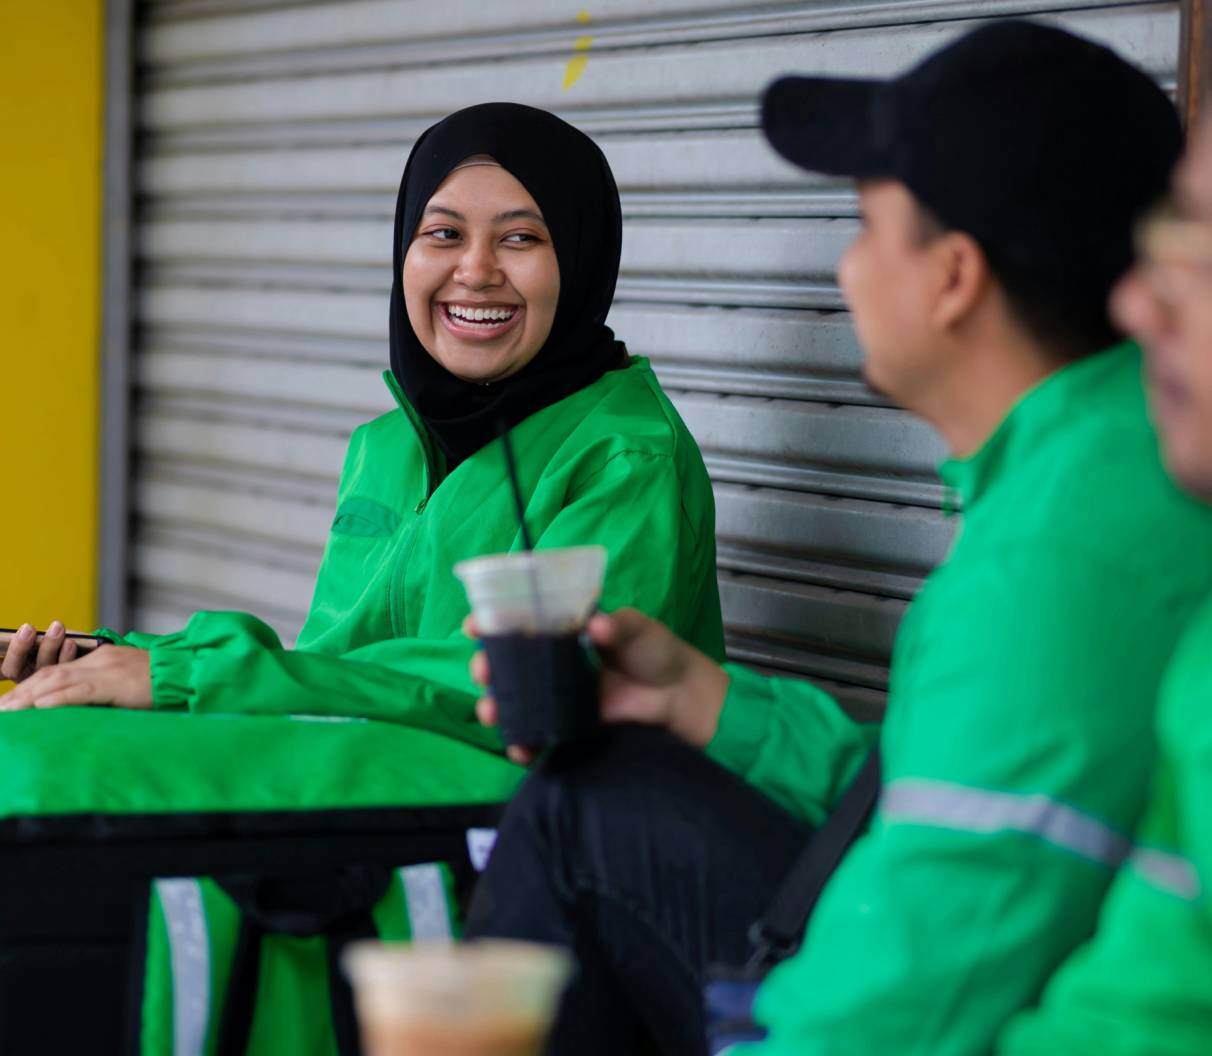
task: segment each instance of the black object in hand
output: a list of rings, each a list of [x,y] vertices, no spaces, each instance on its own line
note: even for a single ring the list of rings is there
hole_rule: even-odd
[[[486,636],[482,639],[491,668],[491,691],[497,705],[499,727],[505,744],[538,749],[587,738],[595,733],[599,726],[598,691],[599,675],[578,632],[562,634],[517,633]]]
[[[76,641],[78,653],[84,655],[103,645],[112,644],[111,639],[104,636],[69,631],[64,633],[64,642],[70,639]],[[6,657],[9,646],[16,636],[19,629],[4,628],[0,630],[0,658]],[[40,646],[46,635],[45,631],[37,632],[33,648]]]

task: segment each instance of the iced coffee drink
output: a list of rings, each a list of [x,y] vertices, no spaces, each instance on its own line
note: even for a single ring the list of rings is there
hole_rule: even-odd
[[[355,943],[345,955],[345,965],[352,981],[366,1056],[540,1056],[560,997],[571,970],[570,956],[561,949],[526,943],[486,940],[462,945]]]
[[[591,546],[495,555],[461,562],[454,570],[464,584],[482,636],[491,672],[491,692],[497,704],[499,725],[504,743],[540,748],[584,738],[598,729],[598,676],[581,639],[582,631],[600,596],[606,558],[604,547]]]

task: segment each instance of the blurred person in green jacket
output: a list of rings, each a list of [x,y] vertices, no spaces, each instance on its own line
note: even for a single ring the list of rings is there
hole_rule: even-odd
[[[354,431],[346,457],[333,521],[308,617],[293,650],[284,648],[272,628],[245,612],[198,612],[177,634],[134,634],[71,664],[75,647],[57,623],[37,648],[29,625],[6,655],[1,673],[22,683],[0,700],[0,710],[95,704],[219,713],[344,715],[426,727],[481,748],[497,748],[494,737],[474,720],[476,690],[466,671],[474,647],[459,631],[469,606],[451,567],[464,558],[522,548],[498,433],[508,428],[517,457],[528,528],[539,548],[601,543],[609,553],[602,603],[634,606],[668,623],[710,655],[723,659],[723,639],[714,561],[714,502],[699,450],[644,359],[631,357],[604,322],[615,290],[622,240],[618,192],[605,157],[588,137],[549,113],[515,104],[486,104],[455,113],[426,132],[413,148],[397,199],[390,319],[391,369],[383,375],[397,408]]]
[[[1008,1056],[1205,1056],[1212,1048],[1212,595],[1189,626],[1168,669],[1159,698],[1158,731],[1160,759],[1150,804],[1132,851],[1108,894],[1095,937],[1064,964],[1049,983],[1038,1008],[1011,1021],[998,1050]],[[1118,287],[1112,305],[1119,322],[1141,340],[1146,352],[1150,402],[1168,468],[1187,491],[1212,505],[1212,116],[1207,115],[1177,173],[1171,203],[1140,230],[1141,262]]]
[[[595,616],[590,628],[604,658],[603,714],[621,724],[600,748],[553,754],[515,796],[469,914],[467,934],[536,938],[573,947],[583,964],[556,1023],[555,1054],[705,1052],[702,988],[708,964],[743,966],[755,951],[746,934],[878,741],[884,782],[873,819],[825,886],[800,946],[767,975],[752,1009],[763,1041],[726,1050],[748,1056],[954,1056],[987,1052],[1011,1015],[1034,1002],[1053,969],[1092,932],[1100,903],[1142,817],[1154,760],[1153,703],[1162,671],[1188,618],[1212,585],[1212,512],[1183,495],[1165,474],[1146,412],[1139,348],[1123,341],[1107,315],[1108,293],[1131,264],[1133,222],[1164,191],[1182,142],[1176,111],[1150,78],[1099,45],[1029,21],[981,26],[892,82],[787,77],[766,92],[762,126],[775,149],[808,170],[857,177],[863,227],[838,269],[874,385],[936,426],[953,454],[940,473],[962,503],[963,521],[952,551],[914,599],[897,636],[883,727],[854,723],[822,689],[717,663],[659,623],[633,611]]]

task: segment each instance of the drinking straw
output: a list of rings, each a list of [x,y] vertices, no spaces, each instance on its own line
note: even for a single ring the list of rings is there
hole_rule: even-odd
[[[524,508],[513,450],[509,432],[503,428],[503,422],[500,431],[500,437],[505,457],[508,474],[524,549],[529,552],[533,550],[532,542],[525,521]]]
[[[504,422],[498,422],[498,431],[504,453],[508,475],[524,550],[528,553],[533,552],[533,544],[525,522],[524,507],[513,449],[509,432]],[[537,579],[537,572],[532,561],[528,565],[528,575],[531,591],[537,630],[545,625],[542,602]]]

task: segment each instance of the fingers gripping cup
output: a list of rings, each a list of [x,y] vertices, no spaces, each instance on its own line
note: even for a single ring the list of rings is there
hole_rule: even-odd
[[[366,1056],[539,1056],[553,1020],[558,1001],[572,971],[571,956],[563,949],[515,941],[484,940],[461,945],[419,943],[413,946],[369,941],[352,944],[342,959],[352,982]]]
[[[505,743],[540,748],[583,738],[593,733],[598,727],[598,677],[580,635],[599,599],[606,562],[605,547],[589,546],[487,556],[458,563],[453,570],[465,586],[488,656],[491,672],[491,690],[497,704],[499,725]]]

